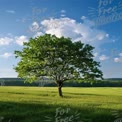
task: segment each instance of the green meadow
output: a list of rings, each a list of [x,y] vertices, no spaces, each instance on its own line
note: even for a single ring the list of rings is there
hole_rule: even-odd
[[[122,118],[122,88],[112,88],[108,87],[96,88],[95,87],[91,88],[84,88],[66,87],[62,88],[64,97],[60,98],[58,95],[57,88],[55,87],[9,87],[1,86],[0,89],[0,121],[3,122],[113,122],[117,120],[118,119]]]

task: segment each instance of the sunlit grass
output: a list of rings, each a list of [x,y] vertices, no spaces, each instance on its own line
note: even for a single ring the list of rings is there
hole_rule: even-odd
[[[65,109],[66,108],[70,108],[72,111],[70,114],[73,114],[73,110],[74,111],[78,111],[80,114],[80,116],[84,122],[112,122],[115,120],[115,116],[112,115],[112,111],[117,111],[118,113],[122,112],[122,88],[71,88],[66,87],[62,88],[64,97],[60,98],[58,95],[58,89],[55,87],[0,87],[0,116],[2,116],[7,120],[11,119],[15,122],[45,122],[46,120],[45,116],[49,116],[53,118],[52,122],[55,122],[55,116],[56,108],[60,107]]]

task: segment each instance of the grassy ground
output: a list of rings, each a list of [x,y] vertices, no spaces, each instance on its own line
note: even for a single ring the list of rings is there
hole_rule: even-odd
[[[0,87],[0,121],[3,122],[56,122],[114,122],[118,117],[118,119],[122,117],[122,88],[66,88],[68,87],[63,88],[64,99],[59,97],[57,92],[57,88],[46,87]]]

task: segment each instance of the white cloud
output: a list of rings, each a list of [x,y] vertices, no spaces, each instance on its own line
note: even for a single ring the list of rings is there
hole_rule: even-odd
[[[87,18],[84,16],[81,17],[82,21],[83,20]]]
[[[119,53],[119,57],[114,58],[114,62],[119,63],[120,62],[121,64],[122,60],[122,53]]]
[[[1,37],[0,40],[0,46],[9,45],[13,43],[14,43],[14,41],[19,45],[21,45],[22,47],[23,43],[23,42],[27,42],[28,41],[28,37],[23,35],[21,36],[15,36],[15,37],[12,35],[8,35],[8,38],[7,36],[5,37]],[[37,35],[38,35],[42,32],[39,33],[38,31]]]
[[[8,37],[3,37],[1,38],[0,39],[0,45],[8,45],[14,40],[12,38]]]
[[[23,36],[15,37],[15,39],[17,44],[21,46],[23,45],[23,42],[28,42],[28,40],[27,36],[21,35]]]
[[[65,14],[61,14],[61,17],[65,17],[66,15]]]
[[[60,11],[61,13],[62,14],[59,16],[64,17],[66,16],[65,13],[66,15],[66,10],[62,10]]]
[[[11,14],[15,14],[15,11],[13,10],[6,10],[6,12]]]
[[[41,32],[37,32],[34,36],[34,38],[40,36],[44,34]]]
[[[122,57],[122,53],[120,53],[119,56]]]
[[[86,19],[85,18],[84,22],[80,23],[77,22],[73,19],[65,17],[66,18],[60,18],[56,19],[50,18],[51,19],[44,20],[41,22],[42,30],[43,33],[54,34],[58,37],[65,36],[63,37],[68,37],[72,38],[73,41],[77,41],[80,40],[85,43],[89,43],[93,44],[97,42],[103,43],[102,42],[102,41],[108,38],[109,34],[108,34],[103,31],[99,30],[95,28],[94,29],[94,25],[93,22]]]
[[[99,58],[99,60],[103,61],[109,59],[109,57],[105,55],[101,55]]]
[[[122,62],[122,58],[120,57],[121,58],[116,57],[115,59],[114,57],[114,62],[119,63],[117,62]]]
[[[38,23],[37,22],[33,22],[30,28],[31,31],[34,32],[38,31],[40,28]]]
[[[10,53],[7,52],[1,55],[0,56],[0,57],[4,58],[8,58],[12,56],[14,54]]]

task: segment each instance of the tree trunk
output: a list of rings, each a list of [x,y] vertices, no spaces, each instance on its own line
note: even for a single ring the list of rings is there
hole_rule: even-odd
[[[58,86],[58,90],[60,98],[61,97],[63,97],[62,91],[63,81],[56,81],[56,82]]]
[[[58,87],[59,96],[62,97],[63,97],[62,92],[62,87]]]

